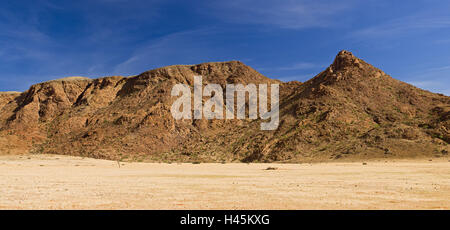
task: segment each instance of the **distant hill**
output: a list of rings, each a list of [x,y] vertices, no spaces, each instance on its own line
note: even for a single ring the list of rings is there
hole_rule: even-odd
[[[282,82],[268,78],[238,61],[171,66],[148,71],[133,77],[114,76],[96,79],[80,78],[59,79],[34,85],[22,93],[0,93],[0,153],[23,153],[27,152],[63,154],[118,160],[148,161],[219,162],[225,161],[264,162],[280,161],[287,162],[320,161],[343,159],[402,158],[441,156],[448,154],[450,139],[450,97],[429,92],[392,78],[383,72],[346,51],[341,51],[329,67],[307,82]],[[170,95],[171,87],[178,83],[193,85],[193,75],[203,75],[203,84],[212,83],[220,84],[225,90],[225,84],[263,84],[280,83],[280,124],[278,129],[273,131],[260,131],[260,120],[174,120],[170,112],[171,105],[177,98]]]

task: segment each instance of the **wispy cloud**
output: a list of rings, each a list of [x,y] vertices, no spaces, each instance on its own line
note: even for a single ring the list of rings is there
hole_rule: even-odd
[[[323,67],[323,65],[319,65],[314,63],[306,62],[299,62],[290,66],[280,67],[277,69],[282,70],[302,70],[314,68]]]
[[[299,29],[315,27],[328,27],[335,24],[340,19],[342,19],[343,12],[347,11],[355,7],[355,1],[325,1],[301,0],[273,1],[244,0],[234,1],[221,1],[209,3],[212,10],[208,11],[213,15],[222,19],[233,23],[248,24],[257,24],[272,25],[278,27],[289,29]]]
[[[450,96],[450,89],[447,88],[449,87],[444,87],[443,84],[443,82],[438,79],[434,79],[436,80],[415,81],[409,81],[408,83],[413,85],[422,89],[428,90],[432,92],[446,94],[444,95]]]
[[[441,93],[450,96],[450,88],[448,87],[450,84],[450,66],[443,66],[439,67],[434,67],[424,71],[420,73],[411,73],[409,79],[413,79],[406,82],[418,87],[424,89],[434,92]]]
[[[408,16],[391,20],[377,25],[371,26],[354,31],[350,35],[351,37],[364,39],[371,38],[379,38],[383,37],[385,38],[394,37],[398,39],[404,36],[410,35],[412,33],[419,33],[425,31],[441,29],[450,28],[450,17],[445,15],[445,16],[434,15],[424,14],[419,14],[421,15]]]
[[[48,57],[49,53],[44,47],[46,48],[57,43],[51,39],[51,38],[39,29],[39,22],[38,17],[39,13],[45,11],[47,6],[45,5],[37,5],[32,3],[30,6],[23,9],[27,13],[28,17],[24,17],[10,12],[5,9],[0,9],[0,48],[3,52],[0,52],[0,58],[4,61],[12,61],[20,59],[40,59]]]
[[[295,81],[305,82],[306,81],[313,77],[316,74],[312,73],[309,73],[311,74],[294,75],[289,76],[285,76],[275,77],[275,78],[284,82]]]
[[[112,74],[113,63],[130,49],[130,45],[143,38],[136,35],[136,31],[148,25],[155,24],[158,13],[160,0],[151,0],[143,2],[133,1],[88,1],[82,0],[75,2],[49,1],[43,0],[30,2],[13,4],[1,3],[0,12],[0,67],[2,71],[2,81],[1,88],[5,88],[10,85],[16,86],[10,90],[24,90],[24,81],[27,85],[51,79],[75,75],[94,77]],[[8,78],[18,78],[22,81],[12,81]]]
[[[298,62],[291,64],[292,65],[277,67],[265,67],[259,68],[257,69],[267,71],[267,70],[274,71],[286,71],[301,70],[305,70],[317,68],[321,68],[325,66],[326,65],[322,65],[310,62]]]
[[[213,51],[216,51],[212,42],[209,38],[210,34],[220,33],[212,29],[198,29],[178,32],[166,35],[156,39],[153,39],[138,47],[135,50],[131,55],[116,66],[113,71],[114,73],[119,74],[136,73],[136,71],[143,71],[162,66],[177,64],[196,64],[202,62],[211,61],[210,56],[216,56]]]
[[[450,39],[438,39],[433,42],[436,44],[440,44],[438,45],[446,44],[450,44]]]
[[[430,72],[434,72],[439,71],[437,72],[441,71],[450,70],[450,65],[447,66],[437,67],[429,69]]]

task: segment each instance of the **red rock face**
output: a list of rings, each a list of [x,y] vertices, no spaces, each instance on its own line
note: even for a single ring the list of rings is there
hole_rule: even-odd
[[[422,90],[394,79],[347,51],[341,51],[331,66],[305,83],[295,82],[285,83],[265,77],[253,69],[238,61],[171,66],[152,70],[133,77],[109,77],[92,80],[88,79],[66,79],[38,84],[21,94],[0,94],[0,148],[3,152],[31,152],[76,155],[118,160],[179,161],[286,161],[295,162],[361,158],[433,156],[448,153],[449,133],[449,116],[450,98]],[[194,75],[202,75],[204,84],[214,83],[219,84],[225,89],[226,84],[280,84],[280,127],[274,131],[260,131],[260,120],[174,120],[169,110],[176,98],[169,95],[174,84],[181,83],[193,86]]]

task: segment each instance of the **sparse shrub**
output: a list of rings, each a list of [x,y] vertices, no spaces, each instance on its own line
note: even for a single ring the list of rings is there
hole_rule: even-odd
[[[276,170],[279,168],[273,167],[268,167],[264,170]]]

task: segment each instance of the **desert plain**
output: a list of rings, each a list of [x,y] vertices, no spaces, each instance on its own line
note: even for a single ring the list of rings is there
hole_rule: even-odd
[[[203,163],[199,164],[185,163],[152,163],[122,162],[70,156],[35,154],[26,155],[0,155],[0,209],[232,209],[289,209],[450,209],[450,160],[446,157],[426,159],[394,160],[377,159],[361,162],[341,162],[289,164],[271,163]]]

